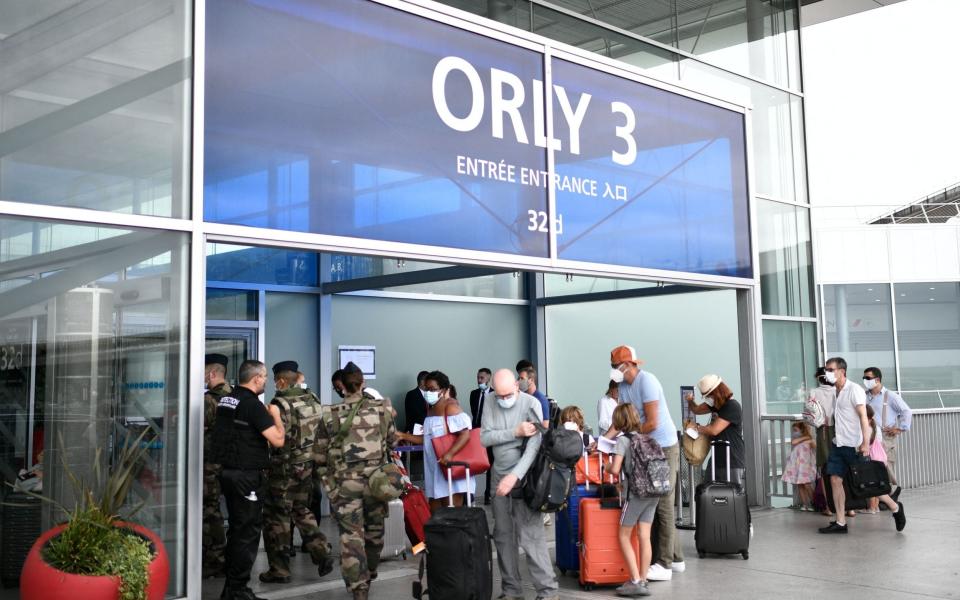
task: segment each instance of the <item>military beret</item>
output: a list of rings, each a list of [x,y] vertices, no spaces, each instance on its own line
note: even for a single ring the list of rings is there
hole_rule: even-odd
[[[272,369],[275,376],[276,375],[284,371],[290,371],[295,372],[299,371],[299,366],[297,362],[293,361],[282,361],[273,365]]]
[[[214,364],[218,364],[226,367],[228,363],[228,357],[222,354],[215,353],[205,354],[205,367]]]

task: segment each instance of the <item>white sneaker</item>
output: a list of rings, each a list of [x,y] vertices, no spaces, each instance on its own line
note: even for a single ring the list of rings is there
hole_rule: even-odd
[[[685,570],[685,562],[681,561],[678,562],[674,561],[671,566],[671,570],[676,573],[683,573]]]
[[[653,563],[649,569],[647,575],[647,579],[650,581],[669,581],[672,579],[673,571],[664,567],[658,563]]]

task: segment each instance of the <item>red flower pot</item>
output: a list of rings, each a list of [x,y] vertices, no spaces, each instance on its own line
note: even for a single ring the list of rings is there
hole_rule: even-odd
[[[116,600],[119,596],[120,578],[113,576],[94,576],[70,574],[59,570],[45,562],[42,556],[42,550],[47,543],[65,529],[66,525],[60,525],[43,533],[33,545],[26,559],[21,573],[20,588],[20,599],[25,600],[49,600],[59,598],[68,598],[72,600]],[[163,600],[167,589],[169,576],[169,561],[161,540],[155,533],[141,526],[117,521],[117,525],[129,528],[150,541],[155,552],[155,557],[148,566],[148,584],[146,590],[147,600]]]

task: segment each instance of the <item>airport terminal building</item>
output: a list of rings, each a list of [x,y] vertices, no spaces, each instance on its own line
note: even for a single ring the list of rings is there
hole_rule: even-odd
[[[140,518],[162,536],[171,559],[170,597],[199,598],[204,353],[228,354],[230,380],[242,359],[297,360],[311,387],[330,403],[329,377],[344,357],[364,357],[371,386],[399,401],[422,369],[443,369],[466,398],[479,367],[511,367],[522,357],[536,363],[544,391],[561,405],[579,404],[595,425],[597,401],[606,390],[610,348],[632,344],[663,384],[676,421],[681,416],[680,388],[716,371],[744,405],[750,494],[757,505],[771,500],[766,475],[775,458],[763,417],[797,413],[823,351],[807,189],[800,31],[801,12],[828,19],[842,2],[785,0],[162,0],[0,0],[0,478],[11,483],[23,469],[42,469],[45,494],[70,501],[63,461],[83,475],[147,428],[157,435],[134,493],[147,504]],[[36,519],[39,531],[57,518],[45,507]]]

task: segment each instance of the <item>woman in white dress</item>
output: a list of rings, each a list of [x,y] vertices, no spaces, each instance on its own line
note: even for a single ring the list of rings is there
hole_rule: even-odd
[[[424,397],[428,405],[428,412],[423,424],[423,436],[417,436],[406,434],[402,437],[405,441],[423,445],[424,467],[424,492],[428,499],[432,511],[447,505],[450,492],[447,478],[440,467],[453,459],[454,455],[468,443],[472,424],[470,416],[462,411],[456,398],[451,393],[451,385],[448,377],[440,371],[434,371],[428,374],[424,382]],[[465,478],[453,480],[454,506],[462,506],[465,502],[465,493],[475,494],[475,477],[471,476],[469,485]],[[444,456],[435,456],[432,439],[446,434],[460,432],[455,443]]]

